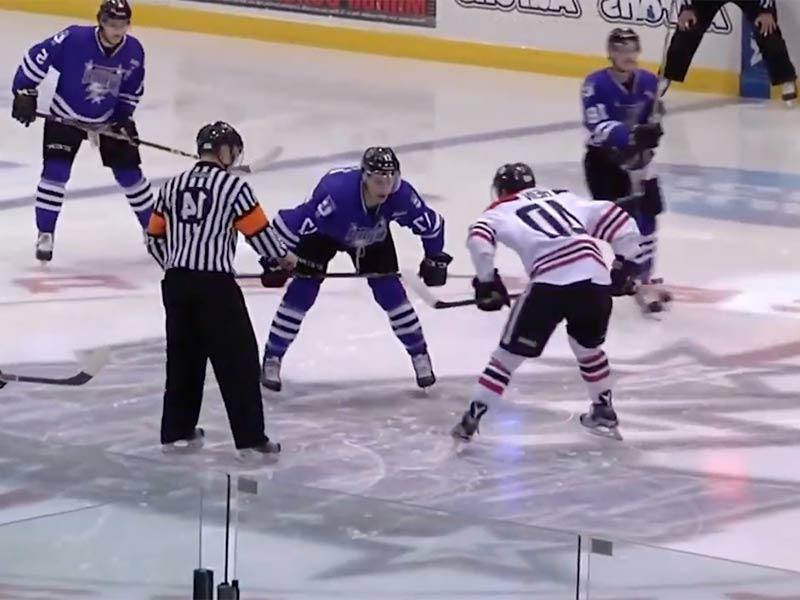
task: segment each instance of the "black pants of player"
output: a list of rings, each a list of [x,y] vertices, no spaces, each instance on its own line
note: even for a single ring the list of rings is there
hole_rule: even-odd
[[[397,254],[391,233],[387,230],[386,239],[369,245],[360,250],[343,246],[334,239],[324,235],[314,235],[303,238],[295,251],[296,255],[303,260],[297,264],[296,273],[304,275],[318,275],[326,272],[328,263],[333,259],[338,252],[345,252],[349,255],[357,273],[366,274],[372,273],[381,274],[396,273],[399,269]]]
[[[632,194],[632,186],[629,173],[613,160],[608,152],[600,148],[588,147],[584,159],[584,173],[587,186],[593,198],[599,200],[614,201]]]
[[[166,314],[167,372],[161,428],[161,443],[168,443],[192,437],[200,415],[207,359],[211,361],[220,389],[237,449],[254,447],[265,442],[263,406],[259,382],[260,369],[257,342],[241,290],[231,274],[199,272],[180,269],[168,269],[162,282],[162,296]]]
[[[604,343],[612,310],[612,298],[609,286],[595,284],[590,279],[566,285],[558,285],[533,282],[513,306],[504,330],[500,345],[504,349],[513,354],[532,358],[540,356],[555,329],[561,322],[566,321],[567,334],[585,348],[597,348]]]
[[[694,55],[705,33],[718,11],[726,4],[728,0],[701,0],[693,8],[697,17],[697,23],[689,31],[676,30],[671,40],[667,54],[664,75],[668,80],[682,82],[684,80]],[[796,72],[788,54],[786,44],[779,27],[771,34],[765,37],[756,32],[755,38],[764,59],[772,84],[775,85],[796,80]],[[741,9],[744,17],[752,24],[761,12],[760,2],[753,0],[740,0],[735,2]],[[777,20],[777,12],[774,4],[770,11]]]
[[[43,146],[43,158],[64,160],[71,164],[74,160],[82,144],[87,138],[87,133],[81,129],[47,120],[44,125]],[[99,148],[103,165],[110,168],[138,167],[141,163],[139,148],[125,141],[111,138],[104,136],[100,136]]]

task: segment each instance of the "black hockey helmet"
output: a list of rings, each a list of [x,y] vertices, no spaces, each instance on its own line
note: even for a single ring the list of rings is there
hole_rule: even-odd
[[[216,153],[220,147],[226,145],[237,148],[241,154],[244,149],[244,145],[242,137],[232,126],[225,122],[219,121],[202,126],[196,137],[198,155],[207,152],[212,152]]]
[[[534,172],[528,164],[520,162],[515,163],[509,163],[502,166],[495,173],[492,184],[495,193],[498,198],[510,195],[535,186],[536,184]]]
[[[362,172],[366,173],[389,172],[400,173],[400,163],[395,153],[392,148],[384,146],[368,147],[364,153],[362,158],[361,165]]]
[[[614,28],[609,34],[607,40],[607,51],[610,56],[613,51],[621,49],[630,44],[634,44],[637,51],[641,51],[641,44],[639,36],[632,28]]]
[[[130,22],[132,17],[132,9],[129,0],[102,0],[97,15],[98,23],[108,19],[121,20]]]

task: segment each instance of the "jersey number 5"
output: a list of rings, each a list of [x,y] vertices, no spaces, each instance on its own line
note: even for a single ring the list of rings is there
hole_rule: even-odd
[[[551,239],[562,237],[569,237],[573,235],[585,234],[586,232],[581,222],[570,212],[555,200],[550,199],[540,203],[533,203],[517,210],[516,214],[525,224]]]
[[[201,188],[187,188],[179,198],[178,214],[180,221],[187,223],[197,223],[203,220],[207,215],[210,210],[210,205],[208,192]]]

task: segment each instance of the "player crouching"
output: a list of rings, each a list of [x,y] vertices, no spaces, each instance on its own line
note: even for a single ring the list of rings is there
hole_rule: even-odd
[[[612,309],[612,296],[632,294],[639,267],[632,259],[639,253],[640,233],[633,219],[613,203],[585,200],[569,192],[536,187],[534,173],[528,164],[516,163],[501,166],[493,179],[493,188],[497,198],[470,228],[467,244],[477,275],[473,280],[477,308],[486,311],[495,311],[510,303],[508,293],[494,264],[497,242],[503,243],[519,255],[530,277],[530,283],[511,309],[500,343],[477,382],[468,409],[452,431],[453,438],[469,441],[478,429],[480,420],[492,404],[502,396],[513,374],[525,359],[539,357],[560,321],[565,321],[570,345],[591,398],[591,409],[579,418],[583,426],[617,438],[618,419],[612,404],[609,361],[602,348]],[[598,245],[599,240],[610,243],[617,257],[610,274]]]
[[[316,300],[330,260],[341,250],[350,256],[357,273],[366,275],[375,300],[387,314],[394,333],[409,354],[419,387],[425,388],[435,384],[435,377],[420,323],[398,275],[398,260],[389,225],[393,220],[409,229],[423,240],[424,256],[418,272],[427,286],[440,286],[446,284],[448,263],[453,259],[444,252],[444,219],[428,207],[409,183],[401,177],[399,161],[391,147],[370,147],[365,152],[360,166],[334,169],[322,177],[309,200],[293,208],[278,211],[273,223],[276,231],[290,250],[298,257],[295,277],[288,286],[271,326],[262,364],[262,384],[275,392],[281,389],[280,367],[284,355],[299,332],[303,319]],[[282,287],[289,276],[282,270],[266,263],[262,283],[267,287]]]

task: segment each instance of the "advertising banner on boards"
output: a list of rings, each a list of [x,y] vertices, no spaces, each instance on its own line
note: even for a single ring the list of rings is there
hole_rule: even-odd
[[[432,28],[436,26],[436,0],[194,0],[209,4],[236,6],[252,8],[294,12],[309,14],[389,23],[394,24]]]

